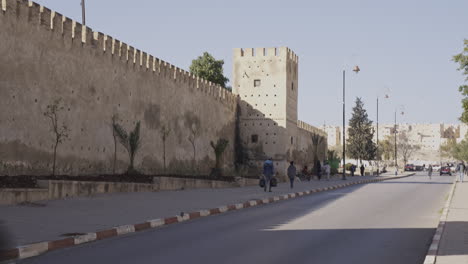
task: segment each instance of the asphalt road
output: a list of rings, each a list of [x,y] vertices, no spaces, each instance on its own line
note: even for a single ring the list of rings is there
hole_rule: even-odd
[[[427,176],[418,175],[407,178],[345,188],[321,193],[268,205],[256,207],[195,220],[161,228],[51,252],[41,256],[25,260],[19,263],[75,264],[90,263],[149,263],[287,263],[381,263],[398,264],[411,263],[422,263],[438,222],[439,214],[449,190],[453,176],[433,176],[431,181]]]

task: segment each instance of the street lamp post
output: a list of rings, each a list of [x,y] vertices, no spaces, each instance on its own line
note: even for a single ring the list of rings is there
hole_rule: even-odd
[[[342,131],[343,139],[343,167],[342,180],[346,180],[346,164],[345,159],[346,159],[345,155],[346,151],[346,147],[345,130],[346,130],[345,123],[345,74],[345,70],[343,70],[343,103],[342,101],[343,109],[343,133]],[[359,66],[356,65],[353,69],[354,73],[358,73],[360,70]]]
[[[394,119],[394,147],[395,153],[394,151],[395,167],[395,175],[398,175],[398,171],[397,154],[397,126],[396,122],[397,114],[397,110],[395,110]]]
[[[376,144],[377,150],[377,176],[379,176],[379,163],[380,159],[379,146],[379,99],[377,96],[377,116],[376,121],[377,119],[376,128],[376,138],[377,136],[376,140],[377,146]]]
[[[81,0],[82,12],[82,24],[85,25],[86,25],[85,12],[85,0]]]
[[[345,70],[343,70],[343,104],[342,102],[343,108],[343,130],[342,134],[343,138],[343,155],[342,153],[343,161],[343,167],[342,180],[346,180],[346,174],[345,176],[346,171],[345,152],[346,154],[345,143],[345,129],[346,131],[345,124]]]

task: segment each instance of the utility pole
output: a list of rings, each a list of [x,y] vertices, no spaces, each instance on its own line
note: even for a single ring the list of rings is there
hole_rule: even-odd
[[[398,170],[397,157],[397,127],[396,120],[397,114],[397,110],[395,110],[394,123],[394,132],[395,136],[394,137],[394,144],[395,154],[394,152],[395,159],[396,175],[398,174]]]
[[[379,99],[377,96],[377,120],[376,133],[377,139],[376,138],[377,146],[377,176],[379,176],[379,163],[380,159],[379,146]]]
[[[342,136],[343,134],[343,141],[342,139],[343,145],[343,169],[342,180],[346,180],[346,164],[345,160],[346,160],[345,156],[346,152],[346,147],[345,129],[346,131],[345,122],[345,70],[343,70],[343,114],[343,131]],[[354,66],[353,70],[356,74],[359,73],[360,69],[358,65]]]
[[[85,25],[86,25],[85,10],[85,0],[81,0],[82,12],[82,24]]]
[[[343,70],[343,104],[342,102],[343,108],[343,130],[342,134],[343,138],[342,143],[343,141],[343,169],[342,180],[346,180],[346,172],[345,151],[346,142],[345,141],[345,129],[346,131],[345,124],[345,70]]]

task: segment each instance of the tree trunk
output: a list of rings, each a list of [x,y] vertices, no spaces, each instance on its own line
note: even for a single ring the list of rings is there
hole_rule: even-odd
[[[165,140],[163,140],[163,165],[164,173],[166,173],[166,155]]]
[[[192,167],[193,171],[195,172],[196,157],[196,153],[195,142],[192,143],[193,150],[193,154]]]
[[[116,167],[116,161],[117,145],[117,141],[115,133],[113,134],[114,140],[114,153],[113,168],[113,175],[115,175]]]
[[[216,159],[215,162],[215,167],[216,169],[220,169],[220,155],[216,155],[215,158]]]
[[[56,156],[58,144],[58,140],[57,139],[54,147],[53,162],[53,167],[52,176],[55,176],[56,166]]]
[[[134,167],[134,153],[129,153],[130,161],[129,170],[128,168],[128,173],[133,173]]]

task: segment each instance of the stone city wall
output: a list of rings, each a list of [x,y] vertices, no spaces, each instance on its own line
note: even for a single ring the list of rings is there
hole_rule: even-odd
[[[224,157],[225,164],[232,164],[234,159],[233,143],[237,97],[226,90],[109,36],[91,29],[33,2],[12,0],[1,0],[0,25],[0,175],[16,175],[21,174],[42,175],[51,173],[53,147],[55,138],[52,129],[51,120],[44,116],[47,106],[57,99],[61,99],[64,107],[59,113],[59,127],[63,122],[70,130],[68,139],[58,146],[57,174],[87,175],[112,173],[114,149],[114,142],[111,117],[117,115],[118,121],[127,131],[132,130],[137,122],[141,120],[141,148],[136,157],[136,168],[142,172],[152,174],[163,173],[163,143],[160,130],[163,126],[170,127],[171,131],[166,142],[166,156],[167,172],[179,173],[198,171],[206,175],[214,163],[214,154],[209,142],[222,137],[230,141]],[[123,173],[128,165],[128,156],[124,148],[118,142],[117,151],[117,173]],[[195,165],[193,164],[194,150],[190,140],[195,134]]]

